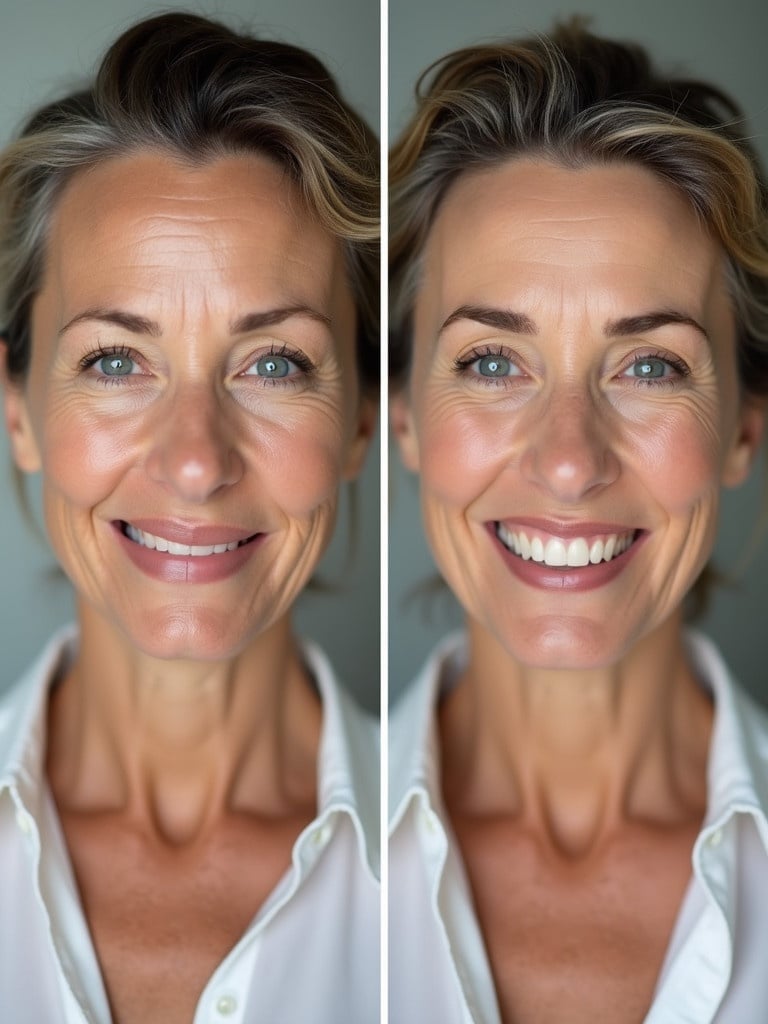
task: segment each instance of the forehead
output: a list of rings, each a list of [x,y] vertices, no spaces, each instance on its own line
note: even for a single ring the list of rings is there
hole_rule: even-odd
[[[550,301],[556,292],[560,298],[597,298],[619,291],[628,303],[698,301],[722,278],[723,253],[685,199],[677,191],[641,167],[624,164],[593,166],[575,169],[543,161],[515,160],[500,166],[463,175],[448,191],[436,216],[423,254],[422,291],[441,304],[512,300]]]
[[[56,292],[62,303],[121,301],[121,292],[130,300],[132,289],[157,300],[184,292],[185,302],[250,302],[331,303],[345,274],[341,245],[314,217],[283,170],[265,156],[228,156],[192,167],[165,153],[143,151],[106,161],[75,175],[64,189],[53,214],[46,253],[43,289]]]

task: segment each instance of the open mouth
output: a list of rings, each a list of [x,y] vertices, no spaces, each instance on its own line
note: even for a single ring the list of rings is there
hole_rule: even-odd
[[[203,545],[188,545],[176,542],[140,529],[125,521],[119,523],[122,534],[138,545],[174,556],[202,558],[223,554],[244,546],[255,540],[261,534],[257,533],[243,539],[233,541]]]
[[[642,530],[632,530],[616,533],[577,537],[566,539],[549,536],[545,538],[530,530],[512,529],[497,521],[494,525],[496,536],[506,549],[523,560],[561,569],[578,568],[610,562],[626,552],[640,537]]]

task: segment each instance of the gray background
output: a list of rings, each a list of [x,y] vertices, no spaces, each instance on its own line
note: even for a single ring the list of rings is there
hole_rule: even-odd
[[[436,59],[454,49],[477,42],[547,30],[556,18],[578,13],[592,16],[592,29],[603,34],[643,43],[668,69],[681,69],[713,81],[728,90],[745,110],[764,161],[768,162],[768,4],[763,0],[689,0],[582,0],[573,5],[555,0],[474,0],[390,0],[390,105],[392,138],[403,126],[412,108],[413,87],[420,72]],[[768,593],[768,544],[764,536],[756,552],[748,544],[757,522],[768,514],[762,502],[760,474],[757,470],[749,484],[738,493],[726,492],[715,564],[734,573],[740,560],[748,564],[736,587],[718,593],[702,625],[719,643],[733,669],[749,689],[768,703],[768,673],[765,668],[768,643],[766,600]],[[401,469],[395,452],[391,456],[390,589],[390,693],[393,698],[417,670],[429,649],[447,629],[461,622],[460,613],[448,594],[407,599],[407,594],[436,574],[421,531],[416,482]]]
[[[0,145],[5,143],[31,109],[86,77],[111,41],[133,22],[160,11],[182,8],[218,19],[235,27],[306,47],[322,59],[337,78],[345,95],[376,129],[379,121],[379,0],[229,0],[223,3],[170,2],[161,5],[132,0],[0,0]],[[319,571],[323,581],[336,583],[334,590],[302,595],[296,617],[300,632],[321,640],[347,685],[372,709],[378,708],[379,656],[379,473],[377,452],[372,449],[359,489],[357,542],[352,553],[344,508],[332,547]],[[11,486],[10,461],[4,429],[0,428],[0,686],[9,685],[22,671],[57,624],[73,619],[69,583],[50,572],[55,564],[47,548],[24,524]]]

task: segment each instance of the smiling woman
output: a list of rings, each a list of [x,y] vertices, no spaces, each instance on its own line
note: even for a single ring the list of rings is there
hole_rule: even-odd
[[[255,40],[191,15],[166,15],[139,24],[115,42],[90,89],[39,111],[0,159],[0,284],[6,329],[1,346],[7,427],[18,469],[42,474],[45,521],[52,548],[76,591],[79,629],[57,636],[0,707],[0,870],[5,894],[0,911],[0,1006],[15,1019],[120,1022],[280,1019],[355,1023],[377,1019],[376,767],[363,753],[375,750],[375,730],[340,688],[320,650],[293,638],[290,613],[332,535],[340,484],[357,476],[374,426],[376,364],[376,169],[374,140],[313,56],[289,46]],[[34,962],[39,982],[31,992],[24,973]],[[319,918],[326,922],[321,938],[307,939]]]
[[[425,527],[436,561],[466,613],[467,633],[443,643],[395,712],[390,731],[393,811],[390,855],[391,1007],[398,1023],[657,1021],[736,1024],[768,1014],[768,986],[761,964],[767,924],[750,906],[768,882],[768,717],[737,688],[710,642],[683,629],[683,602],[699,582],[713,545],[721,489],[744,482],[760,445],[768,380],[768,239],[761,171],[731,122],[736,113],[722,94],[702,84],[661,78],[640,49],[599,39],[573,24],[547,38],[459,50],[427,73],[416,116],[392,152],[393,426],[405,464],[419,475]]]

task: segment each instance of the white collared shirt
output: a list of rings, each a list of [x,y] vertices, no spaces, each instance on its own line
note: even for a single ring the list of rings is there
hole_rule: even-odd
[[[692,853],[692,875],[677,920],[645,1024],[761,1024],[768,1021],[768,714],[735,684],[714,645],[702,635],[687,634],[691,662],[698,679],[711,690],[716,705],[709,756],[707,813]],[[390,790],[392,811],[389,862],[389,1003],[392,1024],[499,1024],[500,1016],[490,967],[457,844],[448,825],[440,793],[435,708],[441,693],[456,679],[466,661],[466,640],[459,634],[442,642],[390,718]]]
[[[293,844],[292,864],[244,934],[210,978],[197,1005],[193,1024],[373,1024],[379,1018],[379,939],[377,730],[336,682],[328,662],[317,648],[307,643],[303,652],[323,701],[323,721],[318,764],[318,813]],[[111,1018],[105,990],[55,809],[44,775],[45,717],[49,685],[64,657],[70,657],[76,634],[71,630],[57,635],[22,681],[0,699],[0,1021],[7,1024],[107,1024]]]

